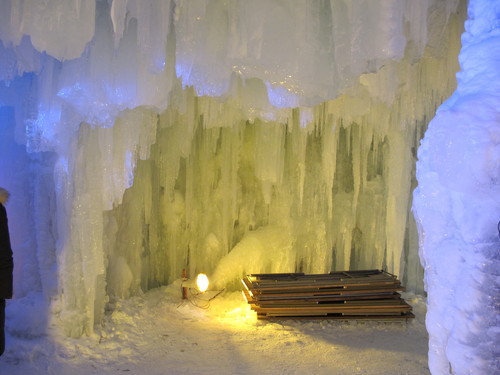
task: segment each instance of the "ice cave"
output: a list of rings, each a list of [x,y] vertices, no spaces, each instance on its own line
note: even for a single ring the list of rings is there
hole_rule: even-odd
[[[183,268],[191,275],[205,271],[214,285],[234,290],[243,274],[263,272],[323,273],[338,270],[382,269],[399,276],[407,290],[426,299],[429,371],[433,374],[500,374],[499,286],[500,282],[500,0],[0,0],[0,185],[12,193],[7,207],[14,259],[14,299],[8,302],[8,312],[23,312],[30,335],[42,334],[47,325],[56,325],[68,338],[88,338],[100,327],[114,300],[125,300],[179,280]],[[40,313],[31,316],[23,310],[29,306]],[[17,323],[7,320],[7,332]]]

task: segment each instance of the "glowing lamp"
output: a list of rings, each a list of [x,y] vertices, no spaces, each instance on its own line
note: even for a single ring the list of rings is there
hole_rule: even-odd
[[[192,301],[193,298],[196,298],[196,296],[203,293],[208,290],[209,282],[207,275],[203,273],[198,274],[195,279],[188,279],[186,270],[184,268],[182,275],[182,282],[181,286],[182,292],[182,299],[188,299]]]
[[[201,273],[197,275],[196,282],[198,290],[202,293],[206,291],[207,290],[209,285],[209,281],[207,275],[203,273]]]

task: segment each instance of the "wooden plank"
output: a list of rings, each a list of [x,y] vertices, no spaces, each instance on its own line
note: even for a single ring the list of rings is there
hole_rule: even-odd
[[[397,279],[394,275],[378,270],[374,270],[372,271],[343,271],[326,274],[297,274],[299,273],[291,274],[252,274],[247,276],[253,281],[268,282],[301,280],[310,280],[314,279],[321,280],[332,280],[355,279],[367,279],[388,278]]]
[[[291,294],[310,294],[315,293],[328,294],[329,292],[336,293],[340,293],[353,292],[362,293],[366,291],[380,290],[381,292],[389,290],[396,291],[404,290],[399,281],[362,283],[345,285],[345,284],[338,285],[330,284],[313,284],[287,285],[282,283],[278,284],[262,286],[256,285],[249,280],[245,279],[243,281],[245,287],[250,291],[252,295],[266,295]]]
[[[264,294],[254,295],[253,299],[257,301],[269,301],[274,300],[293,299],[310,298],[314,299],[317,298],[319,299],[324,298],[351,299],[367,297],[371,297],[386,298],[395,294],[399,295],[398,291],[404,288],[396,288],[398,289],[368,290],[364,290],[357,292],[325,292],[303,293],[295,293],[273,294]]]
[[[376,270],[369,270],[365,271],[343,271],[333,272],[326,274],[313,274],[293,273],[271,274],[251,274],[247,276],[255,280],[266,281],[286,280],[313,279],[331,279],[372,278],[392,278],[396,279],[395,276],[384,271]]]
[[[333,320],[352,320],[383,321],[402,321],[415,318],[415,316],[411,313],[404,313],[406,314],[386,316],[382,315],[367,315],[363,316],[357,315],[332,315],[310,316],[279,316],[275,317],[262,314],[256,316],[260,320],[285,320],[289,319],[310,320],[324,319]]]
[[[314,296],[350,296],[371,294],[378,293],[391,293],[405,290],[403,287],[389,287],[391,288],[363,289],[353,289],[331,290],[316,290],[296,291],[292,292],[280,291],[276,291],[272,293],[254,293],[252,294],[255,299],[260,300],[269,299],[275,297],[285,298],[289,297]]]
[[[253,305],[250,309],[260,312],[275,313],[296,312],[298,313],[310,311],[335,312],[345,312],[350,311],[354,312],[365,311],[392,312],[390,311],[411,311],[411,306],[405,305],[393,306],[395,305],[366,306],[325,305],[321,304],[320,303],[316,305],[305,306],[299,305],[280,306],[266,307],[262,307],[258,305]]]
[[[251,284],[247,278],[243,279],[241,279],[241,281],[243,285],[244,288],[243,289],[247,295],[252,296],[253,296],[253,294],[250,288]]]
[[[271,307],[286,307],[296,305],[308,306],[323,305],[331,306],[343,304],[349,306],[362,304],[373,306],[380,305],[385,304],[383,305],[391,304],[396,305],[403,301],[399,298],[395,298],[393,299],[383,299],[361,300],[312,300],[308,299],[302,300],[289,300],[267,301],[253,301],[249,303],[258,306],[262,308]]]
[[[263,276],[256,274],[246,276],[253,281],[268,282],[273,282],[284,281],[289,282],[303,280],[351,280],[351,281],[367,279],[373,280],[380,279],[397,279],[394,275],[386,273],[368,274],[350,274],[344,270],[342,273],[334,274],[314,274],[302,275],[296,274],[280,275],[273,277],[270,275]]]
[[[286,285],[280,284],[261,286],[263,285],[250,284],[248,289],[255,293],[263,293],[281,291],[287,291],[330,290],[355,290],[365,288],[386,287],[400,287],[400,282],[383,282],[373,283],[363,282],[365,283],[349,284],[328,283],[316,284],[306,284]]]
[[[308,306],[272,307],[264,308],[254,305],[250,308],[258,313],[275,314],[285,314],[306,315],[310,313],[341,313],[345,314],[354,313],[364,313],[368,315],[371,313],[375,313],[408,312],[412,310],[410,306],[406,305],[394,306],[340,306],[324,306],[324,305]]]
[[[396,276],[380,270],[361,270],[359,271],[343,271],[324,274],[285,273],[277,274],[252,274],[242,280],[244,296],[251,307],[257,314],[259,319],[283,318],[311,318],[374,319],[378,318],[389,319],[406,319],[414,317],[411,312],[412,308],[403,300],[398,292],[404,290]]]
[[[242,292],[244,297],[249,304],[251,300],[252,301],[253,301],[252,297],[245,288],[244,290],[243,288]]]
[[[272,304],[280,304],[300,301],[309,302],[316,301],[316,302],[339,301],[359,300],[382,299],[400,299],[400,293],[389,293],[379,293],[360,295],[333,295],[311,296],[313,295],[296,296],[261,298],[251,298],[250,296],[245,299],[249,302],[247,303]]]

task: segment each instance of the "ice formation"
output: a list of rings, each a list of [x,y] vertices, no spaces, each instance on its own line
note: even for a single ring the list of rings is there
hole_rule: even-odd
[[[335,269],[384,268],[399,275],[410,290],[423,293],[423,271],[419,262],[417,231],[411,210],[417,148],[426,128],[437,107],[453,92],[466,6],[461,0],[265,1],[147,0],[69,1],[4,0],[0,2],[0,143],[0,185],[14,191],[9,209],[16,260],[16,298],[43,294],[52,324],[60,324],[68,336],[90,335],[102,319],[108,300],[134,295],[179,278],[184,267],[192,275],[202,271],[214,276],[215,283],[228,285],[245,272],[276,271],[326,272]],[[466,246],[484,249],[459,253],[472,264],[479,261],[472,253],[492,260],[495,245],[488,228],[498,207],[493,182],[498,180],[498,137],[495,132],[495,86],[488,97],[475,97],[476,103],[490,102],[492,110],[457,115],[461,120],[447,120],[468,94],[479,92],[475,73],[481,66],[493,81],[495,63],[481,63],[483,57],[495,58],[498,2],[470,1],[470,19],[464,41],[470,50],[484,43],[477,56],[462,49],[460,87],[439,113],[433,124],[420,151],[419,184],[415,207],[420,227],[420,240],[428,290],[432,361],[435,374],[446,373],[442,364],[448,359],[457,374],[461,352],[472,353],[473,339],[458,337],[465,332],[442,326],[436,317],[448,303],[458,311],[470,311],[435,286],[446,275],[432,267],[446,257],[461,262],[457,252],[434,249],[451,249],[430,234],[453,218]],[[459,156],[453,151],[436,156],[448,139],[464,153]],[[462,125],[481,116],[486,116],[477,128]],[[454,172],[466,168],[468,179],[456,178]],[[482,315],[476,328],[491,325]],[[469,155],[471,164],[455,162]],[[438,341],[451,336],[448,347]],[[454,237],[440,230],[452,244]],[[487,205],[487,215],[476,210]],[[487,352],[473,358],[487,358]]]
[[[459,56],[461,71],[457,76],[458,86],[455,92],[438,110],[436,116],[430,123],[418,152],[417,175],[419,186],[415,192],[414,207],[420,228],[421,256],[425,271],[425,280],[428,293],[428,311],[426,323],[430,338],[429,363],[433,374],[492,374],[500,372],[498,310],[500,261],[499,253],[500,194],[500,1],[487,2],[472,0],[469,4],[469,18],[465,24],[466,31],[462,37],[462,48]]]

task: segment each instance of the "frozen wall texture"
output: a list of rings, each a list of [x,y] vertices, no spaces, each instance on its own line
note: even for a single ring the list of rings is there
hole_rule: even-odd
[[[49,320],[73,337],[92,333],[102,319],[107,303],[176,280],[183,270],[209,272],[217,285],[230,285],[245,272],[284,271],[325,272],[336,269],[384,268],[399,275],[410,290],[423,293],[423,271],[419,264],[417,230],[411,212],[411,192],[416,185],[415,163],[418,144],[437,107],[454,91],[466,1],[411,0],[319,1],[174,1],[162,0],[56,1],[0,0],[0,100],[2,123],[0,185],[14,191],[9,207],[16,259],[16,302],[26,300],[46,306]],[[478,140],[469,154],[479,163],[490,157],[491,168],[467,169],[470,176],[485,178],[497,167],[494,146],[485,151],[480,145],[496,139],[493,131],[471,132],[465,139],[450,131],[442,133],[441,139]],[[424,261],[441,244],[438,240],[427,246],[426,216],[418,208]],[[454,154],[438,160],[441,176],[454,176]],[[429,292],[443,274],[431,269],[425,276]],[[445,215],[451,208],[433,195],[435,215]],[[450,301],[430,296],[430,316]],[[470,27],[471,40],[489,32],[487,28]],[[451,186],[467,184],[466,179],[440,178]],[[492,191],[485,182],[478,191],[494,200]],[[443,147],[439,137],[424,144],[425,148]],[[427,185],[424,171],[419,189],[434,189],[437,184]],[[463,202],[477,194],[470,183]],[[475,217],[475,212],[456,209],[456,215]],[[422,165],[436,157],[422,151]],[[460,103],[460,91],[451,102]],[[469,76],[464,66],[463,81]]]
[[[500,250],[498,226],[500,219],[500,2],[471,0],[459,58],[462,71],[457,75],[458,86],[453,96],[443,104],[430,124],[418,153],[417,174],[419,186],[414,195],[414,208],[420,228],[421,256],[425,271],[425,282],[428,293],[428,311],[426,323],[430,337],[429,363],[433,374],[500,374],[499,331]]]

